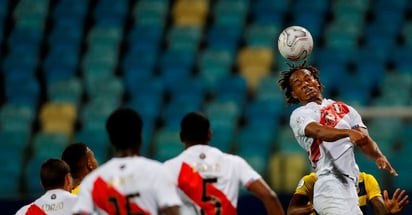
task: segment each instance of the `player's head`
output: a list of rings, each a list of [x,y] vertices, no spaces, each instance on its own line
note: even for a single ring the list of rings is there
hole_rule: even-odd
[[[316,90],[317,96],[321,96],[321,92],[324,86],[321,84],[319,75],[320,71],[316,67],[308,66],[304,63],[297,66],[290,66],[288,70],[281,72],[281,78],[278,83],[282,91],[284,91],[287,103],[290,105],[301,103],[305,103],[311,100],[311,98],[307,98],[310,90]]]
[[[111,113],[106,123],[106,128],[111,143],[116,150],[126,150],[131,149],[136,150],[134,149],[140,150],[140,146],[142,141],[142,135],[141,135],[143,124],[142,120],[140,116],[137,112],[132,109],[128,108],[120,108]]]
[[[45,190],[48,190],[60,188],[70,191],[72,187],[72,180],[70,172],[70,168],[67,163],[60,159],[52,158],[47,160],[41,165],[40,174],[41,184]]]
[[[181,130],[180,135],[181,141],[185,143],[190,145],[201,144],[207,144],[211,137],[210,127],[210,123],[208,118],[206,116],[199,112],[191,112],[184,116],[181,122]]]
[[[73,178],[77,179],[81,179],[86,175],[93,170],[97,168],[98,164],[98,163],[93,152],[86,144],[82,143],[73,143],[66,147],[62,154],[62,160],[64,160],[70,167]]]

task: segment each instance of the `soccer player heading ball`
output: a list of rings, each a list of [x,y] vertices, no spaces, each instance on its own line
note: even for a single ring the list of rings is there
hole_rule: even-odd
[[[283,89],[288,104],[300,104],[301,106],[295,109],[290,116],[290,124],[297,141],[301,147],[305,149],[308,153],[311,164],[318,178],[314,191],[313,204],[316,211],[320,214],[363,214],[359,208],[356,187],[358,182],[359,170],[358,166],[355,160],[354,149],[355,146],[359,147],[366,156],[375,161],[378,168],[387,170],[396,177],[397,173],[383,154],[376,143],[369,135],[366,127],[359,113],[352,107],[342,102],[332,100],[332,99],[323,98],[322,91],[323,86],[320,80],[319,75],[320,71],[316,68],[312,66],[306,66],[305,63],[297,66],[292,66],[289,70],[281,72],[281,78],[278,83],[282,91]]]

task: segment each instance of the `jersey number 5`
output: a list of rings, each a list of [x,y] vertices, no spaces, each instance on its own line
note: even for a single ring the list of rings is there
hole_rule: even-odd
[[[206,178],[208,179],[203,179],[202,196],[202,202],[206,203],[210,202],[214,204],[215,206],[216,212],[215,210],[215,215],[220,215],[221,213],[221,209],[222,205],[220,200],[217,198],[213,196],[208,196],[207,191],[208,191],[207,186],[208,183],[215,183],[217,182],[217,178]],[[205,213],[202,208],[201,213],[203,215],[205,215]]]

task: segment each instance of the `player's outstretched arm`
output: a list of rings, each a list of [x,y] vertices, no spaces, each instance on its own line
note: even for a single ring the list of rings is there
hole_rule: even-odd
[[[401,189],[397,188],[394,193],[391,200],[389,197],[388,192],[387,190],[384,190],[383,195],[384,200],[384,204],[389,214],[396,214],[402,211],[403,207],[407,205],[409,202],[408,195],[406,195],[406,191]]]
[[[294,194],[292,197],[287,210],[287,215],[305,215],[310,214],[315,211],[314,210],[313,206],[310,204],[308,204],[309,200],[308,196],[299,194]]]
[[[276,193],[271,189],[263,179],[258,179],[250,184],[248,188],[248,190],[256,196],[263,202],[265,207],[268,214],[269,215],[284,215],[285,213],[283,208],[278,198]]]
[[[368,132],[367,129],[363,128],[356,128],[358,129],[353,129],[351,130],[359,131],[364,134],[365,134],[367,138],[362,140],[362,141],[357,142],[357,146],[359,146],[363,153],[371,159],[375,161],[379,169],[385,169],[391,173],[392,175],[397,176],[398,174],[394,168],[392,167],[390,163],[380,150],[376,142],[370,137]]]

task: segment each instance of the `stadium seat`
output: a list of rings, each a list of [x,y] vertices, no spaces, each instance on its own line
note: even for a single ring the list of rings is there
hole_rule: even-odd
[[[60,44],[58,45],[52,45],[52,46],[43,62],[43,67],[45,74],[45,78],[47,85],[53,84],[53,83],[66,80],[75,78],[77,74],[77,66],[79,61],[80,51],[80,47],[73,44],[69,44],[65,45]],[[66,56],[63,58],[60,56]]]
[[[41,164],[46,161],[47,158],[34,158],[30,159],[25,167],[24,171],[25,181],[24,179],[25,184],[27,187],[26,195],[30,197],[35,198],[39,196],[44,193],[44,191],[41,185],[40,178],[40,172]],[[60,157],[60,155],[59,155],[55,157]]]
[[[209,12],[209,0],[177,0],[174,4],[171,10],[174,25],[179,26],[193,26],[202,27],[206,25],[208,12]]]
[[[30,107],[31,109],[35,109],[39,103],[40,89],[40,84],[32,77],[24,77],[22,78],[18,78],[14,80],[6,80],[5,89],[6,96],[6,100],[8,103]]]
[[[239,1],[217,1],[212,11],[211,12],[213,19],[214,24],[225,26],[234,26],[239,28],[243,27],[246,21],[246,17],[248,10],[248,5],[249,7],[248,1],[245,1],[241,0]]]
[[[157,160],[162,162],[171,158],[178,155],[178,154],[184,150],[184,145],[180,142],[179,135],[180,129],[172,128],[165,127],[165,128],[159,130],[155,132],[153,139],[154,154],[153,157]]]
[[[251,47],[247,47],[240,50],[238,56],[237,60],[237,64],[239,68],[240,74],[246,79],[248,90],[255,91],[261,79],[266,76],[270,74],[272,67],[274,64],[274,54],[272,48],[265,47],[259,48]]]
[[[278,35],[279,34],[281,29],[279,25],[269,24],[262,24],[254,22],[246,28],[245,37],[246,44],[248,47],[255,48],[255,47],[268,48],[273,49],[274,44],[274,35]]]
[[[32,124],[35,118],[35,110],[28,106],[17,105],[10,103],[6,103],[1,106],[0,111],[0,130],[6,132],[10,131],[13,132],[21,132],[22,136],[31,132]]]
[[[295,138],[294,134],[291,128],[290,127],[285,125],[279,128],[275,146],[277,151],[283,153],[306,153],[304,149],[301,147]]]
[[[237,26],[228,25],[228,26],[216,24],[212,24],[207,30],[206,38],[207,46],[210,49],[221,50],[226,50],[230,52],[230,53],[234,53],[237,51],[239,44],[240,46],[240,41],[242,33],[242,28]]]
[[[251,9],[250,14],[251,14],[253,18],[255,23],[260,24],[264,24],[275,25],[280,27],[285,19],[285,16],[289,6],[290,2],[291,1],[285,0],[276,1],[266,0],[258,0],[253,2],[253,4],[251,4]]]
[[[77,78],[70,78],[72,79],[68,79],[52,83],[51,84],[47,86],[47,89],[48,97],[51,102],[62,103],[68,103],[73,104],[76,108],[77,110],[80,106],[82,101],[83,90],[83,86],[81,82],[82,81]]]
[[[35,133],[35,134],[31,143],[33,155],[31,158],[34,159],[41,159],[45,160],[54,157],[60,157],[65,147],[69,144],[70,138],[70,137],[67,133],[61,132],[49,132],[42,131]]]
[[[134,25],[130,30],[127,35],[127,41],[129,45],[127,52],[135,52],[139,53],[144,52],[142,53],[152,52],[156,54],[159,50],[161,46],[161,42],[163,35],[164,28],[154,25]]]
[[[267,130],[262,129],[255,127],[245,127],[241,128],[235,138],[235,145],[237,146],[237,150],[240,154],[244,154],[248,152],[252,152],[257,155],[261,155],[263,158],[267,159],[271,151],[274,144],[274,133]]]
[[[172,26],[168,33],[167,41],[167,45],[169,50],[179,50],[192,51],[196,51],[200,44],[202,33],[202,29],[201,27],[193,26]]]
[[[109,139],[107,135],[106,130],[100,130],[98,129],[92,130],[83,129],[75,133],[73,140],[75,142],[81,142],[87,145],[94,153],[96,158],[100,164],[104,162],[108,159],[109,141]]]
[[[66,103],[62,103],[50,102],[43,105],[40,110],[39,117],[42,132],[59,132],[67,134],[69,136],[74,133],[74,127],[77,117],[77,110],[75,104]]]
[[[132,14],[133,19],[135,20],[137,25],[142,25],[159,26],[164,27],[166,23],[169,5],[168,1],[162,0],[143,0],[136,3],[133,9]]]
[[[227,102],[225,101],[233,102],[240,107],[241,107],[245,104],[248,92],[247,83],[246,79],[243,76],[234,74],[231,74],[224,77],[218,82],[216,90],[216,99],[220,101]]]
[[[295,190],[301,177],[308,173],[310,169],[308,165],[308,159],[306,153],[285,153],[279,152],[273,154],[270,156],[269,165],[270,172],[269,179],[270,177],[269,183],[272,188],[278,192],[283,193],[293,193]]]
[[[229,120],[235,120],[239,117],[241,112],[240,107],[241,106],[237,106],[235,102],[229,101],[225,101],[213,100],[209,102],[205,106],[204,110],[206,115],[207,114],[210,118],[225,118]]]

